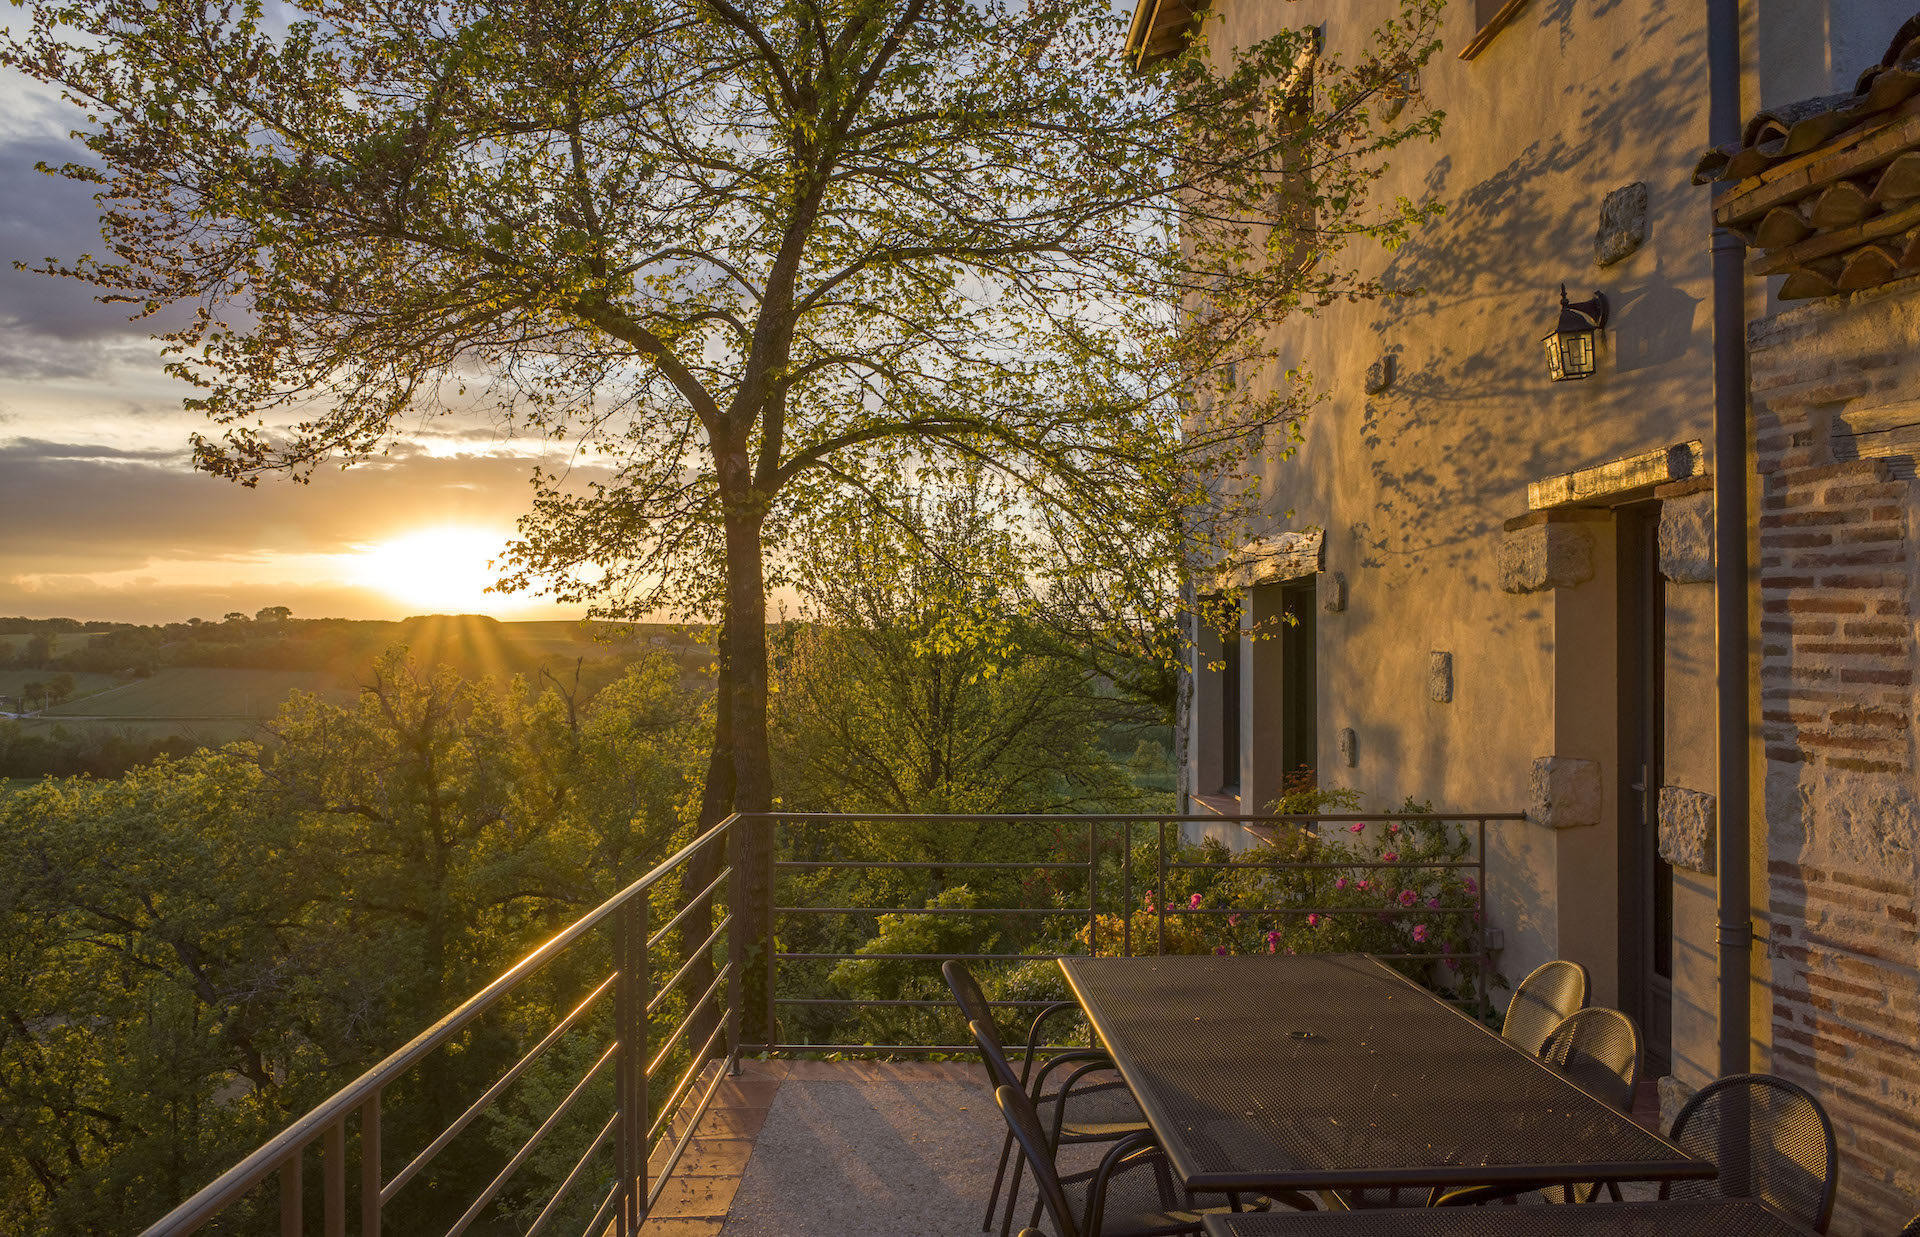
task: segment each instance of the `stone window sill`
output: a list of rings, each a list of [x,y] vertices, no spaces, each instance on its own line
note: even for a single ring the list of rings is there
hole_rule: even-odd
[[[1460,54],[1462,60],[1472,60],[1484,49],[1526,4],[1529,0],[1508,0],[1487,20]]]

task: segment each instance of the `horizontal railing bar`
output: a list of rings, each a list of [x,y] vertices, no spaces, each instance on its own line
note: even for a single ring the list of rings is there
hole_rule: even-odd
[[[1467,822],[1524,821],[1525,813],[1512,812],[1420,813],[1397,813],[1391,812],[1259,815],[1241,816],[1200,813],[1178,814],[1012,813],[962,814],[756,812],[735,814],[738,820],[811,823],[855,822],[928,823],[1053,823],[1058,824],[1117,823],[1240,823]]]
[[[779,960],[900,960],[935,961],[959,960],[966,961],[1003,961],[1042,962],[1055,961],[1062,957],[1085,957],[1089,955],[1066,954],[1054,955],[958,954],[950,953],[925,954],[903,953],[781,953],[773,955]]]
[[[643,1076],[650,1081],[659,1065],[670,1056],[680,1037],[691,1024],[698,1013],[714,996],[720,985],[730,977],[733,965],[729,963],[723,967],[700,998],[690,1005],[686,1015],[672,1033],[667,1037],[661,1050],[647,1066]]]
[[[731,1057],[719,1062],[713,1082],[709,1084],[689,1120],[685,1131],[677,1141],[654,1182],[649,1188],[645,1201],[645,1211],[649,1213],[698,1129],[700,1121],[708,1110],[719,1086],[730,1074],[735,1058]],[[652,1152],[658,1145],[658,1141],[649,1141],[647,1156],[650,1165]]]
[[[583,1154],[530,1227],[522,1237],[537,1237],[546,1227],[580,1178],[595,1155],[616,1127],[620,1115],[616,1112],[588,1145]]]
[[[1168,862],[1165,866],[1168,870],[1185,869],[1230,870],[1328,870],[1393,868],[1417,871],[1481,867],[1478,860],[1435,862],[1370,861],[1293,861],[1243,862],[1224,860],[1215,862]]]
[[[954,1001],[931,999],[864,999],[816,998],[776,998],[774,1004],[785,1005],[875,1006],[947,1008],[959,1010]],[[1059,1002],[1040,1000],[1000,1000],[986,1002],[991,1006],[1011,1008],[1036,1008],[1052,1006]]]
[[[616,1058],[618,1042],[610,1045],[601,1056],[512,1158],[449,1231],[446,1237],[459,1237],[492,1202],[499,1192],[551,1131],[565,1116],[599,1074]]]
[[[730,865],[723,869],[711,884],[690,900],[679,912],[648,939],[646,947],[650,950],[659,945],[661,941],[689,915],[703,903],[733,873]]]
[[[784,860],[775,862],[774,867],[800,869],[842,868],[863,869],[946,869],[953,868],[976,869],[1047,870],[1083,870],[1088,866],[1085,860],[1074,862],[1040,862],[1030,863],[995,861],[962,861],[946,862],[924,861],[798,861]]]
[[[1256,917],[1266,915],[1365,915],[1398,916],[1464,914],[1475,913],[1479,909],[1475,906],[1430,908],[1424,905],[1406,906],[1384,904],[1376,907],[1360,906],[1319,906],[1239,909],[1228,907],[1206,907],[1196,908],[1168,906],[1164,912],[1169,916],[1239,915],[1245,917]]]
[[[383,1207],[390,1202],[397,1192],[433,1159],[541,1055],[587,1012],[614,985],[617,974],[610,976],[585,998],[531,1050],[517,1062],[457,1119],[380,1190],[380,1201]]]
[[[1062,908],[994,908],[880,907],[774,907],[773,914],[910,914],[969,915],[993,916],[998,915],[1064,915],[1085,916],[1089,909],[1083,906]]]
[[[478,992],[393,1053],[294,1122],[147,1229],[141,1237],[177,1237],[193,1231],[280,1166],[289,1154],[309,1144],[331,1125],[358,1109],[372,1092],[386,1086],[557,956],[597,927],[632,898],[641,895],[700,848],[725,833],[739,817],[736,813],[714,825],[661,864],[556,934]]]
[[[728,912],[700,946],[687,952],[687,957],[679,969],[670,980],[658,990],[646,1007],[645,1014],[651,1016],[695,964],[707,958],[711,946],[733,922],[733,914]]]
[[[655,1145],[663,1122],[670,1122],[672,1116],[700,1071],[708,1063],[710,1051],[719,1036],[727,1030],[727,1019],[721,1019],[700,1049],[696,1051],[688,1070],[663,1104],[659,1115],[649,1128],[644,1141],[649,1150]]]
[[[965,1045],[941,1045],[853,1044],[849,1045],[811,1044],[742,1045],[763,1053],[817,1054],[876,1053],[900,1054],[909,1053],[938,1053],[978,1058],[978,1045],[969,1043]],[[1082,1043],[1075,1045],[1046,1045],[1035,1048],[1034,1052],[1050,1054],[1087,1051],[1087,1045]]]

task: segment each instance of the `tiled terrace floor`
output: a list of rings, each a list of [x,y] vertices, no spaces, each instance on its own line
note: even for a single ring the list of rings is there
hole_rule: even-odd
[[[977,1063],[744,1062],[740,1078],[723,1082],[685,1157],[641,1231],[647,1237],[853,1237],[870,1233],[902,1237],[976,1237],[1004,1128]]]
[[[978,1064],[786,1061],[743,1061],[739,1078],[723,1082],[682,1162],[641,1231],[649,1237],[976,1237],[1004,1129]],[[1658,1122],[1648,1092],[1634,1114],[1650,1125]],[[1651,1197],[1651,1186],[1629,1187],[1629,1196]]]

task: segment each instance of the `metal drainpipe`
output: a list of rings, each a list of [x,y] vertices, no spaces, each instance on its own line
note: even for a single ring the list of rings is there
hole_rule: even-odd
[[[1749,668],[1747,383],[1743,243],[1726,228],[1714,226],[1711,243],[1713,322],[1716,697],[1717,701],[1717,868],[1719,979],[1719,1074],[1725,1076],[1750,1070],[1751,897],[1750,848],[1750,675]],[[1739,27],[1739,0],[1708,0],[1709,142],[1715,147],[1739,140],[1741,133]]]

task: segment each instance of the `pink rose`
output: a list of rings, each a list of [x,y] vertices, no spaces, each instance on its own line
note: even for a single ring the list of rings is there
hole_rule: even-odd
[[[1401,830],[1401,826],[1397,823],[1391,823],[1388,827],[1389,834],[1397,835]]]
[[[1189,904],[1190,909],[1200,909],[1202,902],[1202,895],[1199,893],[1194,893],[1191,897]]]
[[[1268,954],[1275,953],[1280,933],[1276,930],[1270,930],[1265,934],[1265,938]]]
[[[1423,924],[1416,924],[1413,930],[1413,939],[1417,942],[1425,943],[1428,933],[1427,925]]]
[[[1440,908],[1441,904],[1441,900],[1436,896],[1429,898],[1428,903],[1429,908],[1436,909]]]
[[[1338,890],[1344,890],[1348,884],[1347,878],[1343,877],[1338,877],[1334,883],[1334,887]]]
[[[1412,907],[1417,900],[1417,894],[1411,889],[1401,890],[1399,897],[1400,904],[1404,907]]]
[[[1470,895],[1476,894],[1478,890],[1477,882],[1473,877],[1469,876],[1464,879],[1464,887],[1466,892]]]
[[[1386,852],[1381,857],[1382,861],[1391,863],[1399,859],[1397,852]]]
[[[1321,917],[1316,913],[1309,913],[1305,919],[1309,927],[1317,926]]]
[[[1237,911],[1228,916],[1228,923],[1230,927],[1238,927],[1241,922],[1241,916]]]
[[[1369,889],[1371,882],[1365,879],[1361,879],[1356,882],[1356,888],[1363,891]]]
[[[1349,832],[1356,834],[1362,833],[1366,825],[1363,823],[1355,823],[1349,826]]]
[[[1460,964],[1456,959],[1449,957],[1442,960],[1450,971],[1457,971]]]
[[[1216,947],[1214,951],[1217,956],[1225,956],[1228,952],[1227,946],[1222,945]]]

